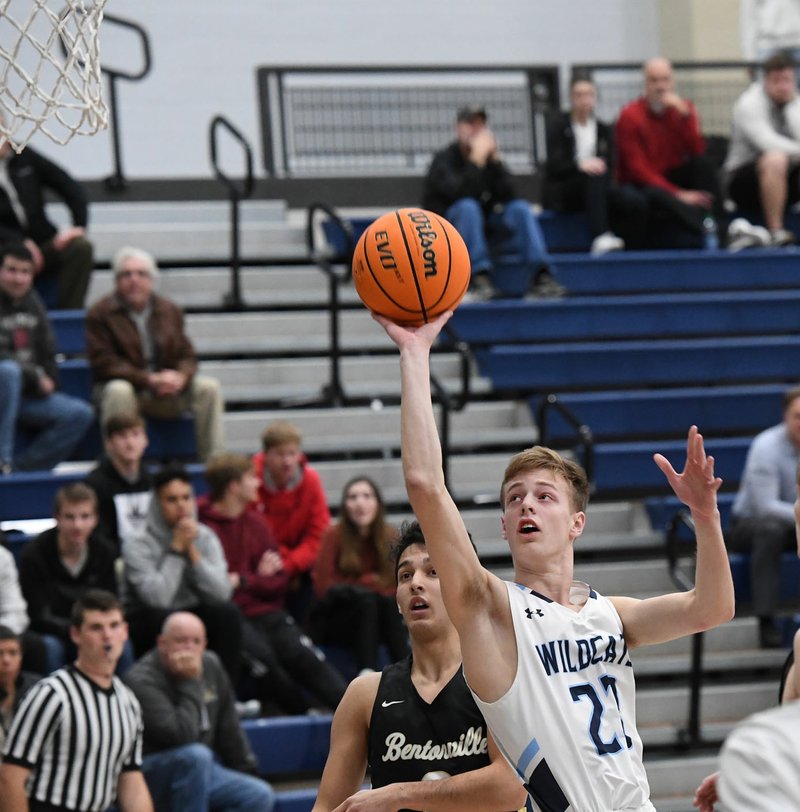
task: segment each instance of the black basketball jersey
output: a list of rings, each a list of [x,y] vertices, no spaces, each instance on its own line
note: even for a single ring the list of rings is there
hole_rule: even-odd
[[[430,704],[420,697],[411,679],[411,656],[383,670],[371,716],[368,745],[368,756],[372,788],[376,788],[397,782],[416,781],[426,778],[442,778],[487,766],[489,762],[486,724],[470,693],[460,668]]]

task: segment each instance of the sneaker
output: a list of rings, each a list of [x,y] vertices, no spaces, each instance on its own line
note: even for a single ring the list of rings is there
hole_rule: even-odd
[[[13,471],[11,463],[0,459],[0,475],[10,475]]]
[[[795,243],[795,235],[790,231],[783,228],[770,231],[770,240],[769,245],[772,247],[783,247],[791,245]]]
[[[536,276],[529,289],[525,297],[527,299],[551,299],[564,297],[567,293],[567,289],[557,281],[549,270],[543,270]]]
[[[732,252],[755,247],[766,247],[771,245],[771,235],[766,228],[752,224],[744,218],[736,218],[730,224],[727,231],[727,249]]]
[[[478,272],[473,275],[467,293],[464,297],[464,302],[477,302],[490,301],[498,295],[492,283],[489,272],[484,270]]]
[[[600,256],[607,253],[615,251],[620,251],[625,249],[625,241],[608,230],[594,238],[591,245],[590,252],[592,256]]]

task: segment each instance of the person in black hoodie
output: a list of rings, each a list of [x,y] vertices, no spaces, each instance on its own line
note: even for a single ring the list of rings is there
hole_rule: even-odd
[[[597,118],[594,111],[598,93],[590,76],[578,74],[572,78],[570,89],[570,110],[558,113],[550,121],[547,130],[547,157],[543,187],[543,203],[546,208],[567,212],[586,211],[592,238],[591,253],[595,256],[626,248],[626,240],[612,231],[611,220],[619,220],[620,231],[624,230],[630,248],[641,248],[645,245],[647,222],[647,202],[645,197],[629,187],[618,187],[613,180],[615,152],[612,127]],[[622,221],[628,222],[623,230]]]
[[[56,494],[54,508],[56,526],[44,532],[26,545],[21,555],[19,570],[20,583],[31,621],[31,629],[44,635],[50,657],[50,667],[57,667],[75,657],[76,651],[70,635],[72,606],[88,589],[100,589],[118,594],[115,564],[117,556],[112,546],[94,531],[97,525],[97,501],[94,492],[84,483],[72,483],[59,489]]]
[[[34,272],[32,256],[24,245],[14,244],[3,249],[0,267],[0,475],[10,473],[12,469],[25,470],[49,469],[68,457],[95,418],[92,409],[87,402],[57,391],[57,370],[53,332],[42,301],[32,287]],[[24,426],[36,433],[25,449],[15,448],[17,426]]]
[[[85,482],[96,492],[98,503],[98,530],[105,538],[114,543],[118,553],[124,539],[144,530],[151,495],[152,477],[142,464],[143,455],[148,443],[144,420],[138,413],[111,415],[103,425],[105,452],[94,469],[87,475]]]

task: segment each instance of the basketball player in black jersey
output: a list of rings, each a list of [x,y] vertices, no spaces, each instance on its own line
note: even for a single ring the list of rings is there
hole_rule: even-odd
[[[463,679],[458,635],[444,608],[437,576],[431,563],[419,525],[415,522],[404,527],[396,549],[397,603],[410,633],[412,656],[387,667],[383,672],[360,676],[350,684],[333,718],[330,750],[313,812],[394,812],[399,809],[432,812],[500,812],[525,806],[526,794],[522,784],[500,754]],[[372,789],[359,791],[369,767]]]

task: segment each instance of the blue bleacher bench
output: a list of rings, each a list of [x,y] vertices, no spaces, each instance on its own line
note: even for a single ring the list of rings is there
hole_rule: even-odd
[[[292,716],[245,720],[241,722],[258,761],[260,772],[268,776],[287,775],[294,773],[321,773],[330,747],[330,731],[332,716],[325,714],[317,716]]]

